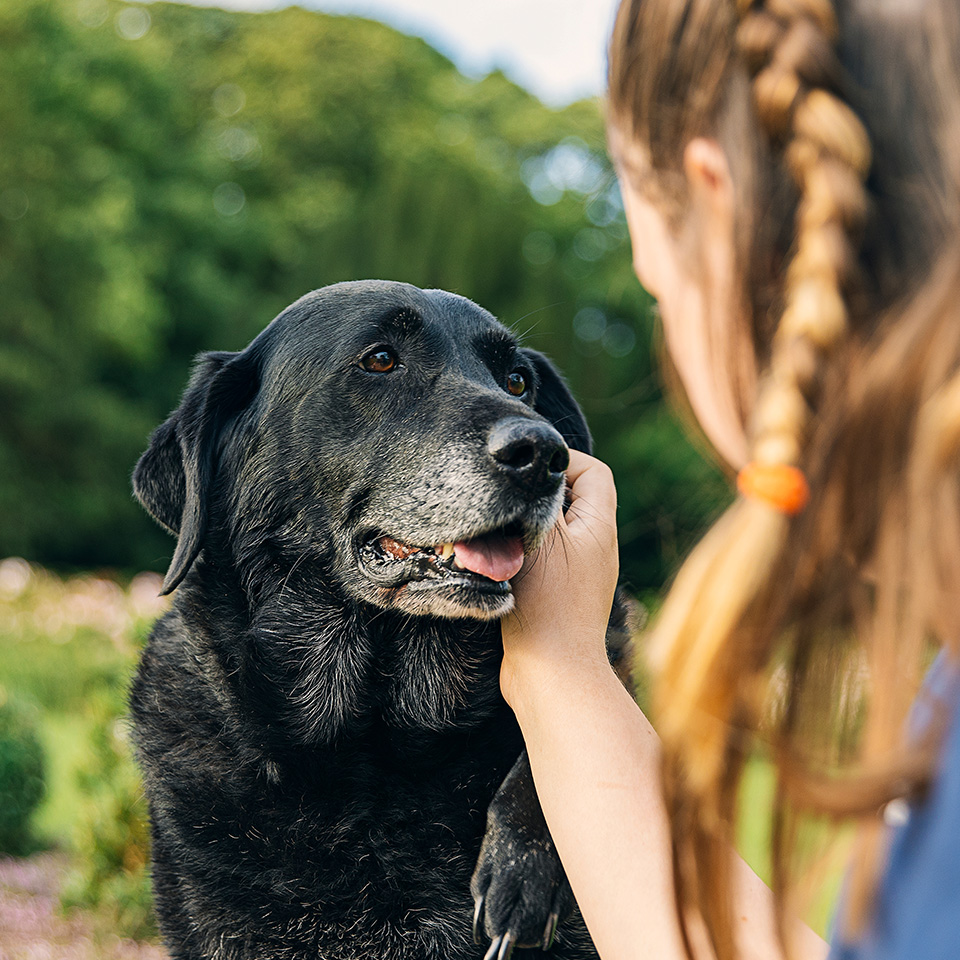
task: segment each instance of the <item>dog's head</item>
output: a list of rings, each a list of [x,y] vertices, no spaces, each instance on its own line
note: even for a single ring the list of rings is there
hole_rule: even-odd
[[[512,606],[510,580],[556,520],[562,508],[569,447],[589,451],[590,438],[583,416],[559,375],[543,355],[520,346],[514,336],[485,311],[461,296],[397,283],[370,281],[334,285],[306,295],[282,313],[243,352],[202,355],[180,406],[156,431],[134,474],[134,491],[149,512],[179,538],[164,586],[168,593],[186,576],[201,550],[220,549],[228,556],[203,556],[211,562],[241,564],[262,548],[291,565],[304,555],[323,556],[346,593],[369,603],[416,614],[487,619],[504,615]]]

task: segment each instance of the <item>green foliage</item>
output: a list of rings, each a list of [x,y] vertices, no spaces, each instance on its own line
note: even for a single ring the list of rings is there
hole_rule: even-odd
[[[31,699],[46,711],[78,713],[91,698],[116,683],[116,678],[131,670],[138,648],[137,638],[143,637],[151,620],[166,606],[158,597],[161,581],[151,574],[136,576],[126,591],[110,579],[86,576],[62,580],[17,558],[0,559],[0,677],[8,688]]]
[[[663,499],[646,515],[647,497],[627,495],[621,514],[631,532],[623,550],[627,579],[637,588],[659,585],[669,571],[663,531],[696,529],[708,511],[685,495],[706,473],[676,430],[654,414],[662,402],[653,368],[650,302],[633,277],[620,201],[605,152],[601,112],[593,101],[551,111],[498,73],[471,82],[427,44],[370,21],[291,9],[253,15],[157,2],[141,7],[108,0],[7,0],[0,8],[0,290],[0,542],[4,551],[63,566],[162,569],[172,545],[130,499],[128,476],[152,429],[175,404],[195,352],[241,347],[284,306],[310,289],[343,279],[381,277],[454,290],[486,306],[560,363],[590,415],[599,454],[610,462],[624,487],[645,487],[652,468]],[[642,421],[665,435],[640,441],[629,426]],[[649,455],[658,447],[669,455],[666,471]]]
[[[63,579],[13,557],[0,562],[0,676],[12,696],[32,698],[43,709],[38,719],[46,752],[47,794],[34,820],[40,840],[68,850],[72,866],[63,893],[65,905],[91,908],[103,931],[141,938],[154,932],[147,867],[148,847],[145,803],[126,735],[126,688],[149,623],[167,608],[167,601],[157,596],[162,581],[156,574],[140,574],[125,586],[101,577],[86,576]],[[3,714],[0,710],[0,771],[3,763]],[[0,785],[0,823],[7,808]]]
[[[92,908],[106,929],[122,936],[143,939],[156,935],[149,875],[149,833],[146,804],[126,733],[124,686],[119,685],[110,693],[99,696],[87,709],[91,732],[86,761],[78,776],[79,791],[72,832],[72,867],[61,895],[64,906]]]
[[[31,826],[31,818],[44,794],[44,759],[38,731],[38,716],[24,702],[9,695],[5,688],[0,685],[0,852],[21,855],[30,851],[34,844]]]
[[[126,734],[125,691],[139,645],[131,639],[143,635],[149,621],[163,611],[166,602],[156,599],[159,578],[144,574],[125,588],[91,577],[60,579],[26,563],[8,560],[0,562],[0,675],[9,693],[4,703],[28,697],[30,691],[53,692],[66,669],[79,675],[67,678],[74,688],[86,690],[83,697],[41,699],[39,718],[47,748],[48,790],[36,820],[43,838],[68,850],[72,864],[63,896],[65,905],[91,907],[100,932],[144,938],[153,930],[146,862],[148,846],[144,803]],[[757,757],[749,763],[741,793],[738,848],[761,876],[769,876],[769,811],[776,780],[769,762]],[[813,915],[817,929],[823,929],[844,869],[841,858],[831,864]],[[12,673],[17,657],[31,661],[31,670]],[[647,679],[642,677],[638,693],[641,703],[647,703]],[[645,602],[650,616],[655,612],[656,596]],[[77,654],[64,654],[76,644]]]

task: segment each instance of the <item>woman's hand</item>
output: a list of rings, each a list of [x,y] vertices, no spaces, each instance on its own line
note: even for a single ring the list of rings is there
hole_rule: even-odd
[[[618,568],[616,525],[616,492],[611,471],[605,464],[585,454],[571,450],[567,476],[572,503],[538,550],[529,557],[512,584],[516,600],[515,610],[502,621],[504,652],[501,685],[505,698],[516,709],[531,684],[549,683],[558,672],[582,670],[585,665],[598,663],[606,667],[605,633],[616,587]]]

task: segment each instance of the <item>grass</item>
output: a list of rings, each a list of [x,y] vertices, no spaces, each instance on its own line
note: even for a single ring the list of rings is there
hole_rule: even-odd
[[[94,931],[143,939],[155,936],[146,867],[148,852],[145,803],[124,733],[126,689],[147,629],[167,603],[159,599],[160,577],[144,573],[124,585],[95,575],[62,579],[17,559],[0,560],[0,695],[12,695],[38,706],[39,733],[45,752],[45,795],[31,822],[37,847],[63,851],[66,857],[60,896],[65,907],[83,907]]]
[[[101,852],[95,835],[91,837],[88,812],[95,803],[102,809],[103,795],[95,797],[90,786],[91,770],[112,769],[118,758],[97,756],[107,741],[123,752],[122,736],[104,735],[104,723],[116,724],[116,709],[122,709],[124,692],[149,625],[166,606],[157,596],[160,582],[154,575],[142,575],[124,586],[97,576],[62,579],[18,560],[0,561],[0,688],[29,699],[40,707],[42,741],[46,752],[47,793],[33,820],[37,836],[42,845],[72,851],[73,857],[91,861]],[[746,860],[766,882],[770,879],[770,812],[775,776],[769,763],[759,757],[748,764],[741,789],[739,847]],[[807,920],[821,934],[827,929],[843,873],[840,862],[829,863],[813,893]],[[129,856],[129,848],[108,849],[101,860]],[[113,714],[103,712],[104,700],[117,704]],[[135,835],[140,828],[134,823],[129,830]]]
[[[741,782],[738,827],[738,851],[755,872],[769,885],[771,881],[771,812],[775,788],[775,771],[770,761],[757,757],[748,762]],[[808,887],[802,890],[804,920],[821,936],[826,937],[831,924],[844,875],[850,831],[833,832],[827,824],[813,824],[803,836],[814,850],[823,851],[809,867]]]
[[[88,758],[89,745],[93,732],[94,721],[84,715],[43,711],[40,732],[46,759],[46,794],[34,818],[34,827],[41,842],[47,846],[65,847],[69,845],[80,801],[77,784]]]
[[[79,774],[90,762],[90,746],[97,721],[91,707],[106,696],[121,700],[149,625],[167,604],[158,598],[160,579],[152,574],[142,574],[123,586],[104,577],[84,576],[63,579],[15,558],[0,561],[0,688],[38,705],[41,718],[40,734],[46,751],[47,791],[36,817],[36,830],[47,843],[68,846],[80,800],[77,787]]]

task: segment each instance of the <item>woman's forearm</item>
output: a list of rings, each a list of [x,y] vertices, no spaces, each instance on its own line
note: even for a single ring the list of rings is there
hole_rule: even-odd
[[[524,733],[538,795],[585,921],[603,960],[655,957],[659,960],[680,960],[684,957],[673,893],[669,833],[660,784],[658,739],[653,729],[611,670],[594,659],[565,665],[525,687],[513,704]],[[760,960],[783,957],[773,929],[772,896],[767,888],[732,850],[737,878],[735,914],[741,957]],[[796,945],[798,958],[821,960],[827,947],[815,934],[798,924]],[[697,960],[712,956],[695,921],[691,926]]]
[[[576,671],[558,671],[556,676],[542,678],[551,695],[539,697],[536,689],[514,706],[524,735],[540,802],[585,920],[603,960],[624,960],[647,956],[671,960],[683,957],[679,927],[676,923],[665,816],[659,794],[657,736],[611,671],[601,663],[581,663],[578,682],[568,682]]]

